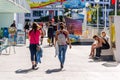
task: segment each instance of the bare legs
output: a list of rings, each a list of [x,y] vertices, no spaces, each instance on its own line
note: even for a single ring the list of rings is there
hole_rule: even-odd
[[[96,44],[92,44],[91,49],[90,55],[89,55],[92,59],[94,56],[94,51]]]

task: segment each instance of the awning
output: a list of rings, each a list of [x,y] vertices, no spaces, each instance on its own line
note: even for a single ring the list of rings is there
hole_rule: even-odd
[[[24,0],[16,0],[20,2],[16,3],[18,2],[14,2],[14,0],[0,0],[0,13],[22,13],[20,12],[25,13],[29,13],[30,11],[30,9],[27,3],[24,2],[26,1]],[[21,1],[25,1],[23,2]]]

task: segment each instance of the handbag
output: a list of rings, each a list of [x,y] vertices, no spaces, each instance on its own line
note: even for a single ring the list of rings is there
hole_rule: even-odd
[[[40,45],[36,45],[36,50],[38,51],[42,50],[41,49]]]

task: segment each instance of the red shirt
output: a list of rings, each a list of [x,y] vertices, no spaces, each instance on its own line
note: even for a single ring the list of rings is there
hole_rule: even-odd
[[[31,31],[29,32],[29,36],[30,44],[39,44],[40,38],[40,31],[38,30],[35,31],[37,32]]]

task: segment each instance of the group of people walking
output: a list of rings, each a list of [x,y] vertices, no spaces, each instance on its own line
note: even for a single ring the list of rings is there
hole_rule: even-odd
[[[50,21],[50,23],[48,27],[48,39],[49,37],[52,41],[52,45],[53,45],[55,46],[57,42],[58,46],[59,50],[58,48],[59,51],[58,58],[60,62],[60,68],[61,70],[64,66],[66,52],[67,48],[67,44],[69,44],[70,49],[71,47],[71,42],[70,44],[69,34],[67,30],[66,30],[64,25],[63,25],[58,26],[61,28],[57,29],[56,26],[54,29],[54,27]],[[31,57],[32,69],[36,69],[37,67],[37,55],[36,57],[37,53],[37,49],[36,49],[38,44],[39,45],[41,44],[38,42],[42,41],[40,40],[42,35],[41,36],[42,32],[39,28],[38,30],[38,24],[34,22],[31,27],[33,28],[29,31],[28,35],[29,33],[29,39],[30,43],[29,50],[30,48]]]
[[[69,37],[69,33],[66,28],[64,23],[60,23],[59,25],[53,25],[52,22],[48,22],[50,23],[47,26],[48,29],[47,32],[48,39],[52,40],[51,41],[51,45],[49,42],[49,46],[55,45],[53,46],[56,46],[57,44],[58,48],[58,57],[60,64],[60,69],[62,70],[64,66],[65,59],[66,53],[68,46],[69,43],[69,47],[71,50],[71,43]],[[37,23],[34,22],[31,27],[33,28],[29,31],[28,35],[29,33],[29,39],[30,43],[29,50],[30,48],[31,57],[32,69],[36,69],[37,67],[38,62],[37,61],[37,45],[40,45],[41,37],[43,34],[42,30],[37,27],[39,27]],[[108,37],[107,37],[105,32],[102,32],[102,36],[95,35],[94,34],[93,39],[96,41],[92,44],[90,53],[89,58],[95,59],[99,59],[101,56],[101,50],[104,49],[109,49],[110,47],[109,43],[108,42]],[[95,49],[96,51],[96,56],[95,53]]]

